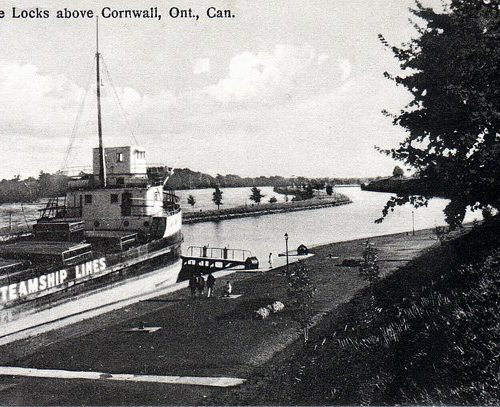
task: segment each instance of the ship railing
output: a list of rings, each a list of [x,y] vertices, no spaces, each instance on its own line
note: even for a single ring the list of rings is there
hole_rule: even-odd
[[[157,211],[146,213],[142,212],[132,211],[130,216],[145,217],[165,217],[172,216],[181,212],[181,208],[179,207],[174,208],[176,209],[170,209],[160,208],[159,207]]]
[[[164,189],[163,192],[163,201],[166,202],[173,202],[177,203],[180,202],[180,198],[176,195],[174,190],[170,189]]]
[[[71,167],[67,167],[61,170],[61,173],[69,177],[76,177],[86,175],[91,175],[93,172],[93,168],[90,166],[73,166]]]
[[[181,208],[175,208],[177,209],[169,210],[162,210],[162,216],[172,216],[177,214],[181,212]]]
[[[244,261],[248,258],[252,257],[252,253],[248,250],[241,249],[219,248],[211,248],[207,246],[190,246],[187,250],[187,256],[190,257],[208,258],[217,259],[222,259]]]
[[[92,251],[88,248],[83,249],[85,250],[79,250],[75,255],[75,251],[71,252],[72,251],[67,251],[62,253],[63,263],[68,266],[76,264],[84,261],[89,260],[92,258]]]
[[[177,208],[171,209],[159,208],[155,206],[151,205],[133,205],[129,214],[122,213],[123,216],[149,217],[160,216],[172,216],[179,213],[181,211],[180,207],[175,207]],[[151,211],[147,209],[153,207],[158,208],[157,211]]]
[[[147,168],[147,175],[150,181],[152,182],[153,186],[158,186],[163,185],[165,180],[172,174],[173,168],[166,165],[162,163],[148,163]]]
[[[61,212],[66,210],[66,197],[54,197],[49,199],[44,208],[38,209],[40,213],[40,218],[46,218],[46,219],[66,216]]]
[[[37,209],[41,214],[41,218],[55,218],[59,217],[70,218],[76,218],[81,216],[82,206],[74,207],[68,207],[64,205],[56,205],[48,208]]]

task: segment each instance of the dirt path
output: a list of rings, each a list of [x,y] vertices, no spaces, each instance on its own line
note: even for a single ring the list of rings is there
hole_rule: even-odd
[[[69,371],[140,375],[251,378],[257,368],[298,339],[297,325],[293,318],[293,312],[287,308],[286,282],[281,268],[263,273],[240,272],[230,277],[234,287],[234,293],[242,296],[233,299],[211,298],[191,298],[185,290],[135,304],[119,310],[51,332],[1,347],[0,366],[40,369],[57,369]],[[220,389],[209,386],[110,381],[103,374],[99,380],[0,376],[0,398],[2,404],[45,405],[49,404],[136,405],[158,404],[179,405],[200,405],[205,399],[217,396]],[[316,321],[340,305],[349,301],[366,284],[358,275],[357,268],[337,266],[345,259],[360,257],[364,246],[364,240],[326,245],[312,249],[315,255],[305,260],[317,289],[315,305]],[[417,256],[437,242],[431,231],[421,231],[414,236],[403,234],[377,237],[371,240],[379,250],[380,265],[383,274],[387,275]],[[254,311],[276,300],[285,302],[285,311],[262,322],[254,318]],[[162,328],[150,333],[127,331],[142,324]],[[217,281],[220,288],[224,281]]]

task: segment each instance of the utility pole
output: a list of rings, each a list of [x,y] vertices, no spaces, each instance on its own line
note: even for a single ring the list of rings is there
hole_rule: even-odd
[[[284,238],[285,236],[286,253],[286,272],[288,276],[289,274],[289,261],[288,244],[288,233],[285,233]]]

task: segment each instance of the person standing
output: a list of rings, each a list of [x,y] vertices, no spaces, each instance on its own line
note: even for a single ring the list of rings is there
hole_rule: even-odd
[[[273,254],[271,253],[269,253],[269,258],[268,262],[269,264],[269,268],[272,268],[273,264]]]
[[[232,286],[230,281],[227,281],[226,284],[225,288],[224,286],[223,297],[230,297],[230,296],[232,292]]]
[[[215,287],[215,283],[216,279],[210,272],[207,278],[207,297],[211,298],[210,297],[214,294],[213,293]]]
[[[205,286],[205,280],[203,276],[201,274],[198,278],[197,283],[197,287],[199,295],[202,296],[204,292]]]
[[[192,298],[196,296],[197,282],[197,278],[193,273],[190,278],[189,281],[188,287],[189,287],[191,294]]]

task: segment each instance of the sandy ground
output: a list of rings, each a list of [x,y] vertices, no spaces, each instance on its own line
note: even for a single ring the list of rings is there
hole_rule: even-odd
[[[283,267],[263,272],[239,272],[218,281],[219,290],[228,277],[233,282],[234,293],[241,296],[231,299],[198,297],[192,298],[186,289],[140,302],[60,329],[0,347],[0,367],[5,366],[36,369],[57,369],[73,372],[102,372],[98,379],[69,378],[44,378],[0,375],[0,404],[20,405],[198,405],[224,391],[212,386],[108,380],[109,375],[155,375],[159,376],[251,378],[257,369],[293,342],[300,340],[293,312],[287,306],[288,299]],[[360,258],[365,240],[331,244],[314,248],[314,256],[305,260],[317,289],[315,300],[315,322],[351,299],[367,284],[359,276],[356,267],[339,266],[344,259]],[[432,231],[419,231],[415,236],[403,234],[384,236],[370,239],[379,251],[380,266],[383,275],[387,275],[417,256],[437,242]],[[262,321],[254,318],[254,311],[277,300],[285,303],[285,311]],[[141,326],[162,328],[148,333],[132,329]]]

